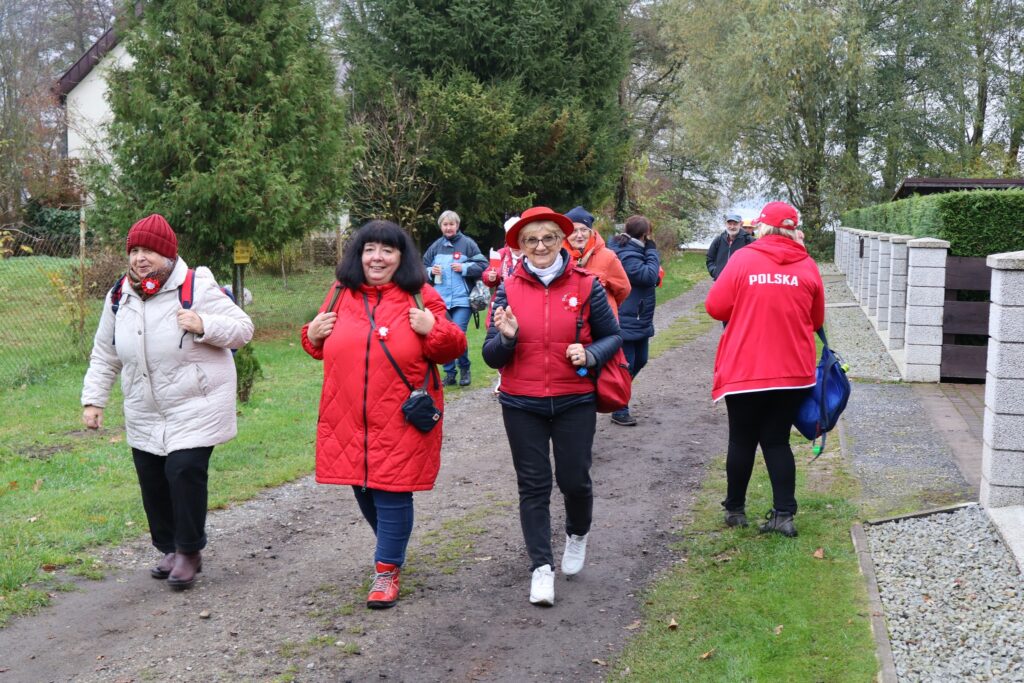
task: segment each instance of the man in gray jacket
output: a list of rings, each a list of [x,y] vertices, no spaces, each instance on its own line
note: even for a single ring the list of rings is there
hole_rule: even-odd
[[[712,242],[707,251],[706,260],[707,269],[712,279],[716,279],[725,267],[730,257],[741,248],[753,242],[754,238],[745,231],[741,229],[742,219],[738,214],[726,214],[725,219],[726,223],[725,230]]]

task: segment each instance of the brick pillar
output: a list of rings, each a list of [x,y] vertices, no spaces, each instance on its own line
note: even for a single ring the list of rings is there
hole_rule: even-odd
[[[879,239],[879,260],[877,281],[878,285],[876,315],[877,329],[881,332],[888,330],[889,301],[891,262],[891,234],[880,234]]]
[[[859,260],[860,270],[858,277],[858,286],[857,299],[861,306],[867,308],[869,300],[870,270],[870,250],[871,238],[875,233],[868,231],[864,231],[861,235],[863,242],[863,254]]]
[[[871,234],[870,247],[870,254],[867,309],[869,317],[877,319],[879,262],[881,237],[882,233],[876,233]]]
[[[931,238],[919,238],[908,241],[908,265],[904,380],[922,382],[939,382],[942,346],[942,326],[945,291],[945,261],[949,245],[947,241]]]
[[[855,236],[853,249],[851,273],[852,277],[851,290],[856,300],[859,304],[861,300],[861,284],[865,259],[863,255],[863,251],[866,240],[866,231],[859,230],[854,232]]]
[[[887,346],[890,351],[897,351],[904,349],[906,311],[907,265],[907,243],[914,237],[897,235],[890,235],[890,267],[889,280]]]
[[[844,272],[842,261],[845,235],[845,229],[841,227],[837,227],[834,231],[834,263],[837,269],[840,273]]]
[[[989,508],[1024,504],[1024,251],[988,255],[986,264],[992,268],[991,298],[985,398],[982,473],[980,503]]]

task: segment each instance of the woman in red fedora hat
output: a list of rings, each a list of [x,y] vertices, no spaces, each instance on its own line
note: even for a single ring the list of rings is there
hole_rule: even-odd
[[[546,207],[536,207],[526,210],[506,234],[506,245],[522,250],[523,260],[500,285],[494,300],[491,320],[482,354],[489,366],[502,369],[499,399],[518,483],[520,518],[532,572],[530,599],[532,604],[551,606],[554,602],[554,559],[551,545],[550,502],[552,487],[551,455],[553,451],[556,481],[564,499],[566,540],[561,565],[563,575],[577,574],[583,567],[592,516],[593,498],[590,471],[596,416],[593,381],[587,376],[587,368],[602,367],[621,346],[620,327],[598,278],[574,266],[562,240],[574,231],[571,219]]]
[[[732,256],[712,286],[704,304],[709,315],[728,324],[719,343],[715,361],[712,395],[714,401],[725,399],[728,411],[727,494],[723,504],[727,526],[747,526],[745,499],[758,444],[762,450],[773,490],[773,507],[760,531],[796,536],[795,462],[789,439],[797,408],[816,378],[815,332],[824,322],[824,289],[817,265],[801,244],[797,209],[783,202],[771,202],[764,207],[758,220],[760,238]]]
[[[207,482],[209,460],[214,446],[232,439],[236,433],[236,376],[231,351],[251,341],[253,322],[219,287],[208,267],[191,270],[177,252],[177,237],[164,217],[155,213],[133,224],[127,236],[128,271],[106,296],[81,397],[84,424],[90,429],[101,429],[113,382],[120,373],[127,443],[131,447],[153,544],[164,556],[149,573],[176,589],[190,588],[202,567],[201,550],[206,546]]]

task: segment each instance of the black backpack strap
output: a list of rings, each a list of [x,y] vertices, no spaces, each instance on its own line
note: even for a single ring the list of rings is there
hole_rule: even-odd
[[[342,288],[340,281],[336,281],[334,284],[334,288],[331,293],[331,297],[328,305],[324,312],[332,312],[337,302],[341,292]]]

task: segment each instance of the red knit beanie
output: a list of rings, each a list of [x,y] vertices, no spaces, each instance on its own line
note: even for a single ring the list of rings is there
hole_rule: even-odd
[[[136,222],[131,228],[127,236],[126,248],[129,253],[134,246],[143,247],[151,250],[167,258],[173,259],[177,257],[177,238],[171,227],[164,217],[158,214],[152,214]]]

